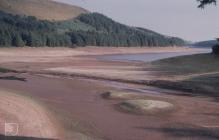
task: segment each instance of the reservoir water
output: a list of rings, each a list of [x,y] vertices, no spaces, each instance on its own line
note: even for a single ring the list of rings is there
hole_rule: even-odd
[[[149,62],[158,60],[168,58],[180,56],[196,54],[206,53],[210,53],[211,51],[211,49],[203,49],[199,50],[190,52],[165,52],[149,53],[133,54],[122,54],[110,55],[106,55],[98,57],[98,59],[106,60],[111,61],[136,61]]]

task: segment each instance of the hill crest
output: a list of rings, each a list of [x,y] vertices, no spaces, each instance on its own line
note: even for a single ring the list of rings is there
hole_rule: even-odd
[[[52,20],[59,21],[66,20],[74,18],[80,15],[81,14],[88,13],[88,11],[80,7],[66,4],[57,2],[52,0],[0,0],[0,10],[9,13],[16,15],[34,16],[35,17],[42,20],[47,20],[54,21]]]

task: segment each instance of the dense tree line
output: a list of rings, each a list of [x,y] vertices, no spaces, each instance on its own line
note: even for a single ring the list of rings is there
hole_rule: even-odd
[[[73,20],[66,21],[60,22],[53,22],[41,20],[38,20],[34,17],[16,16],[2,12],[0,12],[0,46],[15,46],[19,47],[26,46],[34,47],[47,46],[53,47],[56,46],[86,46],[90,45],[95,46],[163,46],[182,45],[185,43],[182,39],[172,37],[168,37],[146,29],[141,28],[131,27],[118,23],[109,18],[97,13],[84,14]]]
[[[85,45],[100,46],[165,46],[182,45],[186,43],[181,39],[172,37],[168,37],[149,30],[141,28],[131,27],[118,23],[107,17],[101,14],[97,13],[93,13],[89,14],[83,14],[76,19],[92,27],[96,30],[92,31],[79,31],[75,32],[75,31],[67,33],[71,36],[73,44],[77,44],[87,46]]]
[[[148,36],[142,33],[129,34],[119,35],[121,34],[111,33],[106,33],[92,32],[88,32],[80,31],[78,32],[70,32],[69,35],[70,35],[72,39],[72,43],[80,46],[84,46],[88,45],[93,46],[122,46],[126,47],[133,46],[169,46],[180,45],[178,46],[185,44],[184,41],[177,38],[167,38],[169,39],[159,36]]]
[[[14,16],[10,14],[7,14],[3,12],[0,12],[0,46],[19,46],[17,47],[26,46],[32,46],[36,47],[41,46],[67,46],[71,45],[71,40],[69,36],[64,34],[60,34],[57,32],[55,27],[52,22],[46,21],[42,21],[38,20],[34,17],[26,17]]]

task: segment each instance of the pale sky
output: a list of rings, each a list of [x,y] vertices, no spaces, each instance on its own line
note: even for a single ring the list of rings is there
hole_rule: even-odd
[[[197,8],[198,3],[194,0],[55,0],[57,1],[64,2],[80,6],[92,12],[98,12],[106,15],[115,20],[130,26],[137,26],[142,27],[153,30],[160,33],[167,35],[180,37],[184,39],[194,41],[198,41],[212,39],[219,37],[219,6],[209,6],[203,10]]]

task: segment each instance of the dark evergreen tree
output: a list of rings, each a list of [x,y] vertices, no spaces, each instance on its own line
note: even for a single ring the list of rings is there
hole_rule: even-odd
[[[15,34],[12,39],[12,46],[22,47],[26,45],[25,44],[20,35],[16,34]]]
[[[204,8],[205,6],[205,5],[214,3],[215,5],[217,1],[215,0],[196,0],[200,3],[198,7],[200,8]]]
[[[218,55],[219,55],[219,44],[217,44],[213,46],[212,49],[212,53]],[[219,43],[219,38],[217,39],[218,41]]]

